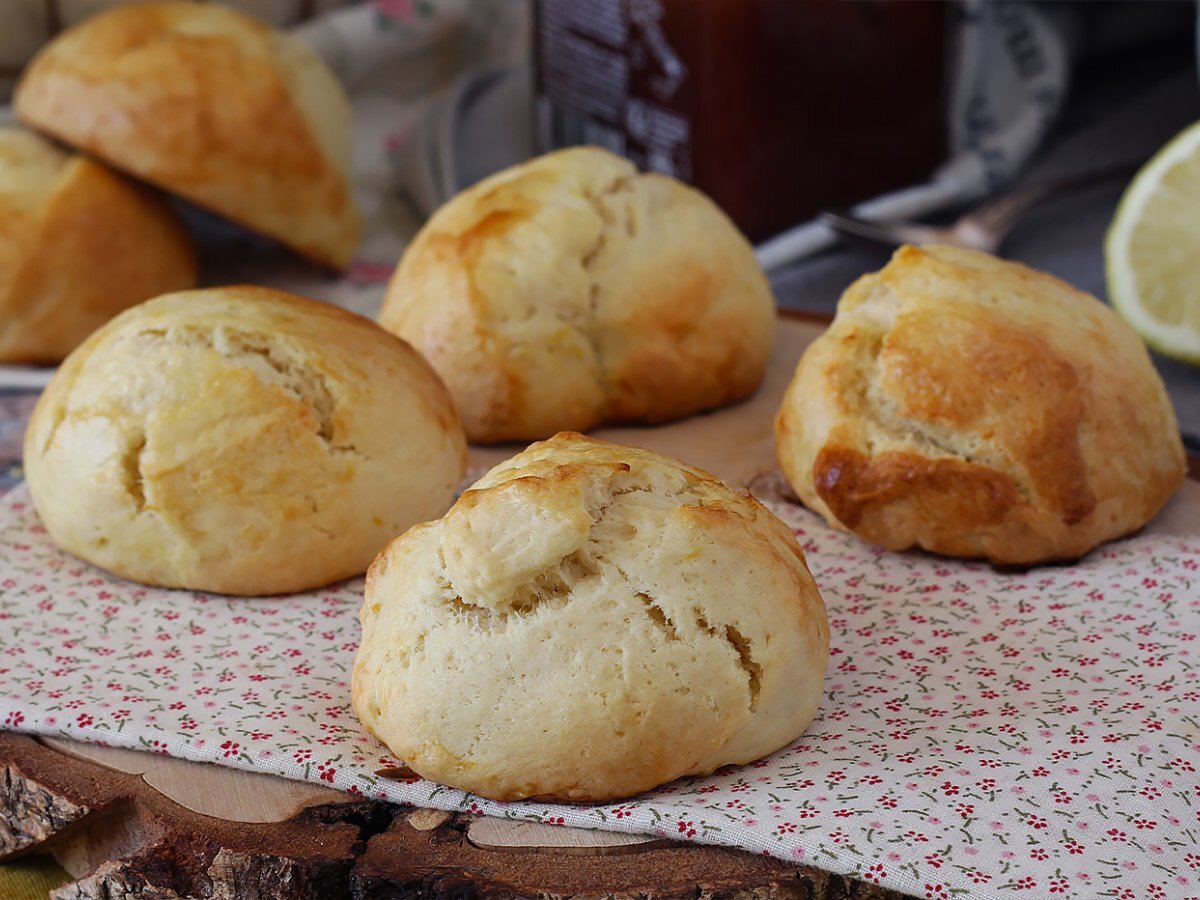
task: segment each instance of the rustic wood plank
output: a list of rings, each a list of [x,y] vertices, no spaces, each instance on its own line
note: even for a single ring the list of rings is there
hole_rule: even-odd
[[[202,815],[161,794],[135,773],[122,772],[45,745],[28,736],[0,733],[0,806],[11,811],[9,829],[16,837],[0,847],[0,858],[36,849],[50,851],[77,880],[55,891],[51,900],[169,900],[198,897],[232,900],[309,900],[344,897],[365,900],[453,895],[459,897],[624,898],[723,897],[895,900],[901,896],[851,879],[741,851],[638,836],[618,847],[604,834],[548,826],[522,828],[531,823],[491,822],[472,816],[355,800],[305,808],[287,822],[239,823]]]
[[[412,897],[449,896],[479,898],[505,898],[639,900],[658,898],[730,898],[830,900],[900,900],[901,894],[809,867],[792,866],[773,858],[729,849],[664,840],[626,847],[621,854],[564,854],[556,848],[493,848],[474,845],[468,836],[477,818],[458,814],[433,831],[419,831],[398,815],[387,830],[371,839],[355,870],[355,897],[364,900],[394,900]]]
[[[145,782],[186,808],[201,814],[230,821],[263,823],[284,821],[293,817],[306,807],[348,801],[348,795],[328,787],[264,774],[213,765],[201,765],[160,754],[83,743],[56,738],[40,738],[42,743],[66,755],[94,762],[118,771],[141,776]]]
[[[625,852],[631,848],[643,848],[648,844],[666,844],[667,840],[645,835],[554,826],[538,822],[523,822],[485,817],[481,817],[469,823],[466,834],[469,842],[479,848],[502,851],[507,850],[516,852],[535,851],[588,855],[604,855]]]
[[[81,879],[56,891],[53,898],[161,898],[186,897],[271,898],[298,900],[350,896],[351,870],[367,835],[386,827],[394,809],[360,800],[306,809],[289,821],[276,823],[232,822],[192,812],[148,785],[139,775],[122,772],[57,751],[28,736],[0,732],[0,807],[11,811],[7,828],[19,837],[0,848],[0,859],[36,849],[49,851],[70,874]]]

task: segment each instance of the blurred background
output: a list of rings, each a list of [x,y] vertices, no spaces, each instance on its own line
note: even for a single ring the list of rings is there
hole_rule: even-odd
[[[1024,212],[1000,247],[999,254],[1034,265],[1105,299],[1103,237],[1131,173],[1182,128],[1200,118],[1196,54],[1196,5],[1189,0],[1042,2],[1017,0],[301,0],[220,0],[292,31],[322,54],[342,80],[354,102],[357,188],[369,224],[356,263],[337,279],[224,224],[193,214],[193,225],[206,236],[205,282],[263,281],[373,314],[399,255],[429,213],[454,193],[497,170],[554,147],[593,142],[693,184],[714,198],[757,247],[781,308],[831,316],[841,291],[858,275],[881,267],[892,248],[840,236],[816,218],[823,209],[853,210],[873,218],[946,222],[982,200],[1018,187],[1101,171],[1108,177],[1056,193]],[[6,0],[0,7],[0,92],[7,96],[25,63],[47,39],[93,12],[129,0]],[[1200,450],[1200,369],[1156,356],[1192,451]]]

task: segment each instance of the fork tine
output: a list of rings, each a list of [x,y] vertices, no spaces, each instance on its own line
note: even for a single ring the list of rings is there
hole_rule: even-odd
[[[897,246],[904,243],[921,244],[932,243],[948,240],[945,230],[939,228],[911,223],[878,222],[866,220],[841,212],[823,211],[817,214],[821,221],[837,231],[889,246]]]

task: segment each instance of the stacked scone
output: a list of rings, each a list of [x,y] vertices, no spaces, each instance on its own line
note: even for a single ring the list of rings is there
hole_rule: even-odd
[[[269,237],[326,267],[344,268],[356,248],[361,224],[350,184],[351,106],[325,64],[301,43],[225,6],[195,2],[157,2],[119,6],[81,22],[44,47],[23,73],[13,101],[21,122],[84,154],[69,153],[26,131],[0,134],[0,202],[9,209],[0,240],[0,358],[56,362],[73,350],[40,399],[26,435],[25,466],[35,504],[50,533],[68,550],[120,575],[150,584],[240,594],[269,594],[306,590],[362,572],[395,533],[447,509],[466,466],[465,439],[452,401],[438,377],[417,353],[374,323],[322,303],[245,285],[194,292],[197,254],[159,192],[170,194]]]
[[[0,131],[0,349],[0,362],[57,363],[95,328],[122,310],[162,293],[196,286],[197,254],[190,234],[161,195],[172,195],[280,243],[325,267],[345,268],[357,246],[361,224],[350,181],[351,110],[343,89],[323,63],[301,43],[244,14],[218,4],[165,2],[123,5],[84,20],[42,48],[22,74],[13,98],[16,117],[32,131]]]
[[[352,113],[343,88],[321,60],[301,42],[245,14],[218,4],[176,0],[119,6],[85,20],[43,47],[24,72],[13,97],[15,114],[24,123],[112,166],[279,242],[320,263],[337,268],[345,267],[357,244],[361,223],[350,185]]]
[[[120,311],[161,293],[193,287],[197,276],[197,262],[190,237],[166,204],[152,191],[80,154],[67,152],[35,134],[6,127],[0,130],[0,363],[57,363],[91,332]]]

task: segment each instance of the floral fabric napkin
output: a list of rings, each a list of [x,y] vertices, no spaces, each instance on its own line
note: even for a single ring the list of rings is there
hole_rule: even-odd
[[[1105,546],[1078,564],[1012,572],[922,555],[882,553],[830,528],[799,506],[775,502],[772,509],[796,529],[830,610],[833,645],[822,712],[801,740],[754,764],[677,782],[625,802],[595,807],[491,802],[418,779],[392,780],[378,773],[399,763],[359,726],[348,705],[348,679],[358,638],[359,580],[312,593],[272,599],[239,599],[149,588],[122,581],[62,553],[41,529],[24,486],[0,499],[0,724],[7,729],[134,748],[302,779],[379,799],[526,820],[635,832],[737,847],[819,867],[927,898],[1055,897],[1183,898],[1200,896],[1200,531],[1200,486],[1189,483],[1167,519],[1191,512],[1191,522]]]

